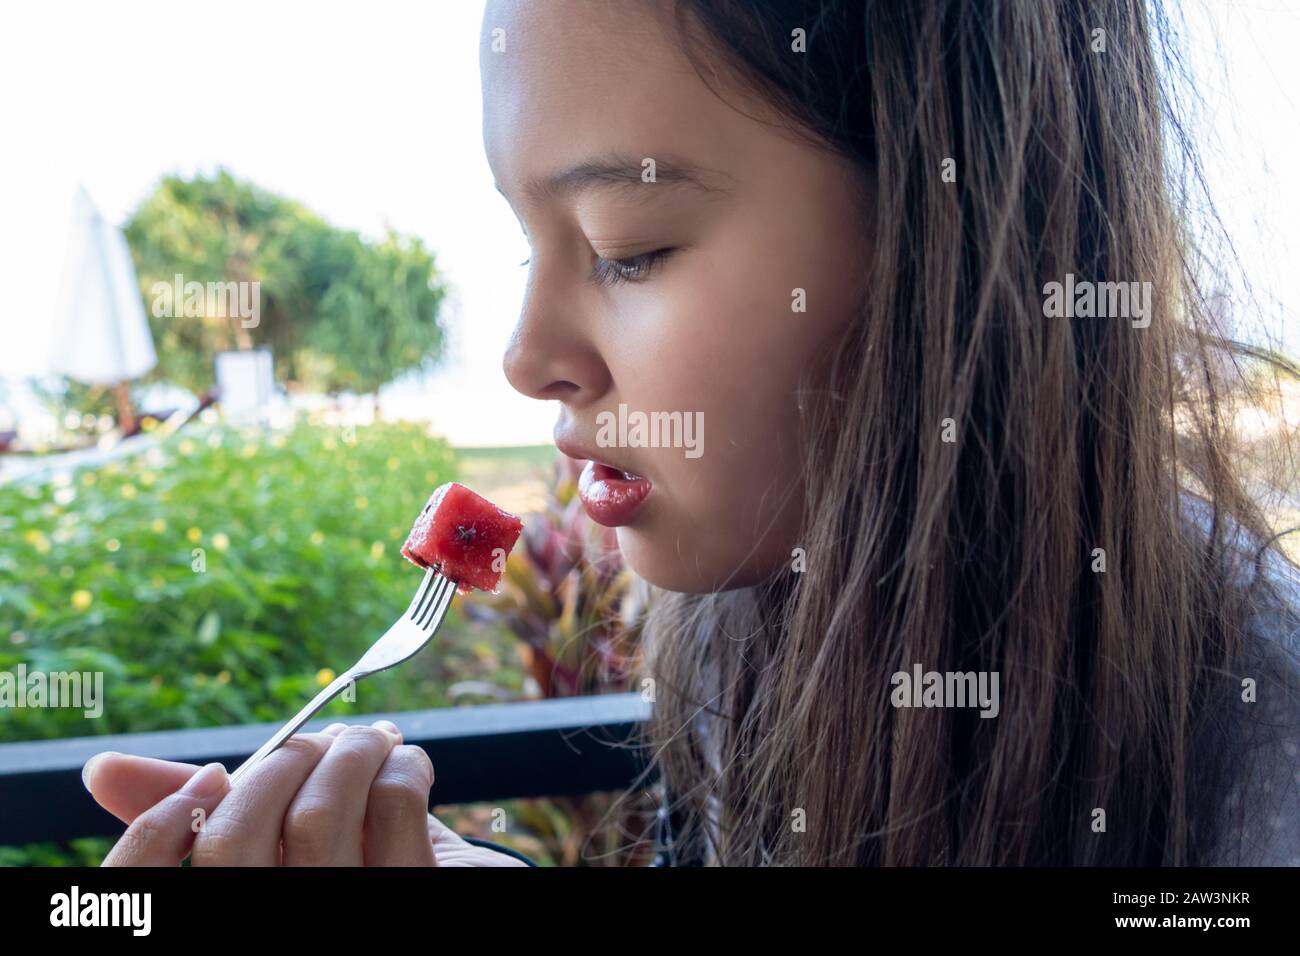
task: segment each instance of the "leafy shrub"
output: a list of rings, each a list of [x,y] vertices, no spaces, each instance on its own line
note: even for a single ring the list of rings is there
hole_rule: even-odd
[[[528,519],[521,540],[509,556],[499,594],[472,594],[462,609],[471,620],[495,624],[517,637],[532,688],[542,697],[580,696],[640,689],[639,630],[649,588],[624,565],[614,530],[597,525],[586,514],[576,493],[580,465],[562,456],[556,459],[543,510]],[[643,865],[649,860],[656,802],[652,792],[601,793],[519,803],[515,818],[529,838],[510,842],[526,852],[568,865]]]

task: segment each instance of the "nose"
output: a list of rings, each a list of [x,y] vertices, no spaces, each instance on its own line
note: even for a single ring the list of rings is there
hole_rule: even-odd
[[[503,368],[510,385],[524,395],[541,400],[559,400],[569,404],[582,404],[595,399],[606,391],[610,382],[609,371],[587,329],[581,311],[561,305],[549,306],[539,284],[532,282],[503,357]]]

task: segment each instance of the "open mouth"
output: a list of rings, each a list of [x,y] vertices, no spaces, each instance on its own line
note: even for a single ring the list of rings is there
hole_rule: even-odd
[[[618,480],[637,481],[644,480],[644,476],[642,476],[610,466],[600,462],[593,462],[596,471],[601,480]]]
[[[630,523],[649,495],[653,486],[648,478],[589,459],[579,480],[578,493],[585,509],[593,521],[608,527],[617,527]]]

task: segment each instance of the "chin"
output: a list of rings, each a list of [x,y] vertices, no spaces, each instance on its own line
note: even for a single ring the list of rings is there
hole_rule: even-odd
[[[749,587],[762,582],[784,562],[765,570],[745,561],[745,555],[706,554],[687,545],[682,535],[672,533],[659,535],[632,527],[620,527],[617,531],[619,549],[628,567],[651,585],[669,591],[692,594],[713,593]]]

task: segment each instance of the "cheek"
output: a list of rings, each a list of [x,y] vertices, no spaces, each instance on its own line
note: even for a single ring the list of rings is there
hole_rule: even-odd
[[[619,327],[642,332],[619,337],[618,399],[633,409],[703,414],[702,456],[690,460],[681,449],[640,449],[638,455],[660,482],[644,521],[619,531],[620,542],[634,569],[657,584],[677,590],[709,590],[730,578],[731,587],[754,583],[786,560],[797,538],[803,505],[797,392],[801,375],[825,350],[826,341],[843,322],[848,304],[823,298],[820,313],[792,311],[792,291],[796,286],[825,292],[834,284],[825,264],[809,261],[807,249],[752,250],[735,256],[697,256],[658,286],[638,316]],[[749,268],[736,268],[737,261],[753,263]]]

